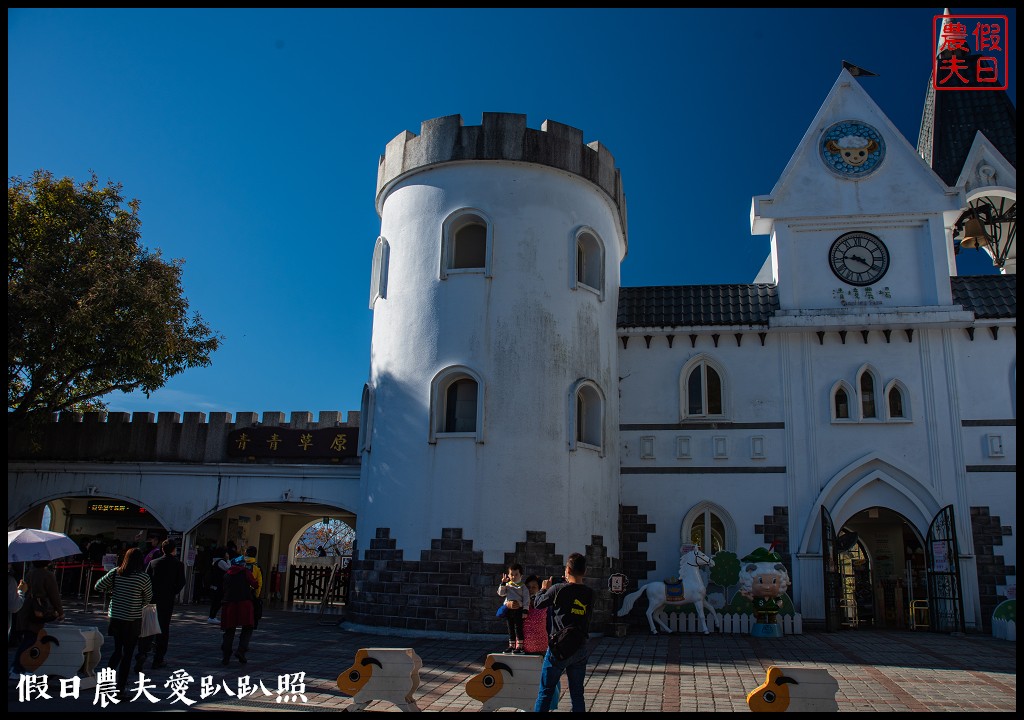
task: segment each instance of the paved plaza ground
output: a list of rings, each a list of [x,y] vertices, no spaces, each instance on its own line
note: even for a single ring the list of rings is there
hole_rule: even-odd
[[[1016,644],[974,634],[959,637],[918,631],[849,631],[841,633],[810,633],[765,640],[744,635],[651,635],[636,628],[624,638],[592,637],[586,685],[587,710],[621,712],[748,711],[745,695],[763,682],[768,665],[825,668],[837,681],[839,711],[1016,711]],[[421,711],[478,711],[482,705],[465,694],[465,682],[482,669],[487,653],[500,652],[506,644],[497,620],[495,636],[453,639],[390,636],[360,632],[334,617],[269,609],[251,643],[248,665],[221,666],[219,626],[208,624],[203,606],[185,605],[175,611],[166,669],[144,669],[157,703],[139,698],[102,711],[345,711],[354,701],[338,692],[337,676],[352,664],[357,650],[363,647],[413,647],[422,660],[421,683],[413,696]],[[8,695],[8,712],[100,712],[93,690],[82,690],[79,699],[59,698],[59,686],[49,685],[52,698],[20,702],[18,682],[10,680]],[[87,611],[73,604],[67,610],[67,623],[106,629],[106,622],[98,607]],[[278,690],[281,675],[294,679],[303,672],[305,701],[283,702]],[[175,671],[183,671],[194,679],[183,695],[196,703],[172,702],[166,683]],[[225,688],[237,690],[240,677],[247,675],[257,691],[245,698],[227,696]],[[222,689],[203,700],[199,695],[203,678]],[[375,702],[367,710],[398,711],[391,703]],[[100,668],[109,660],[113,641],[106,638]],[[567,697],[558,712],[570,709]]]

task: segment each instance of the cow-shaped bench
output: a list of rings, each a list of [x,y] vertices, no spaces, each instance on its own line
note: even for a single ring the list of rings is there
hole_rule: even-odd
[[[532,712],[537,699],[543,656],[535,655],[489,654],[486,659],[484,669],[466,682],[465,691],[468,696],[483,703],[481,711],[491,711],[507,707]]]
[[[825,670],[821,669],[769,666],[765,682],[747,695],[747,704],[752,712],[811,712],[815,711],[830,712],[838,711],[838,705],[835,699],[839,683]]]
[[[357,651],[353,665],[338,676],[337,685],[341,692],[352,697],[354,701],[349,711],[362,711],[371,703],[378,700],[391,702],[403,711],[420,711],[413,698],[413,694],[420,684],[419,672],[422,666],[421,659],[413,648],[362,648]]]
[[[81,688],[95,687],[96,681],[95,669],[99,664],[104,637],[96,627],[71,625],[55,623],[48,625],[39,631],[33,644],[26,648],[19,654],[18,661],[26,674],[44,675],[62,678],[71,678],[77,675],[81,676]]]

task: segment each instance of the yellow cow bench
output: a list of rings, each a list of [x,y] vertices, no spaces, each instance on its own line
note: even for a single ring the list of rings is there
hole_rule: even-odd
[[[826,670],[802,668],[770,666],[767,671],[766,681],[747,695],[748,706],[752,712],[817,712],[838,712],[838,705],[835,699],[839,684]]]
[[[533,655],[489,654],[486,659],[484,669],[466,682],[465,691],[468,696],[483,703],[481,711],[491,711],[506,707],[533,712],[538,693],[543,656]]]
[[[371,703],[378,700],[391,702],[403,711],[420,711],[413,698],[413,694],[420,684],[419,672],[422,666],[421,659],[413,648],[362,648],[357,651],[353,665],[338,676],[337,685],[341,692],[352,697],[354,702],[349,711],[362,711]]]

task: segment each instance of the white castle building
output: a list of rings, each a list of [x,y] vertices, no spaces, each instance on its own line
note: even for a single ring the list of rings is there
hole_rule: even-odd
[[[201,523],[246,504],[263,506],[269,556],[284,553],[297,526],[283,517],[309,504],[309,522],[327,506],[357,529],[348,617],[365,626],[447,632],[499,632],[493,591],[504,564],[515,558],[529,573],[558,575],[570,552],[585,552],[601,601],[600,624],[611,618],[607,575],[620,571],[639,584],[675,575],[683,542],[740,555],[773,544],[790,570],[792,602],[808,627],[902,626],[914,619],[942,631],[985,631],[996,603],[1015,591],[1015,421],[1016,417],[1015,110],[1002,93],[929,93],[919,149],[912,148],[850,73],[843,69],[772,191],[751,202],[751,233],[771,238],[771,255],[752,284],[621,288],[619,268],[629,242],[623,182],[608,149],[572,127],[549,121],[531,130],[522,115],[485,112],[481,126],[466,126],[458,115],[434,119],[388,143],[378,171],[376,203],[382,227],[373,252],[370,304],[374,314],[370,367],[359,417],[358,465],[244,464],[221,449],[233,430],[259,424],[255,417],[214,417],[204,432],[164,429],[166,454],[141,471],[119,467],[117,454],[103,463],[104,496],[138,499],[188,537]],[[81,496],[97,460],[78,454],[79,463],[19,457],[9,462],[9,525],[50,499]],[[998,275],[958,277],[954,255],[959,247],[983,246],[1002,270]],[[187,510],[159,476],[170,472],[193,484]],[[956,103],[974,103],[971,127],[944,123]],[[188,452],[180,444],[187,435],[206,444]],[[287,427],[282,415],[261,424]],[[317,425],[293,416],[292,427]]]

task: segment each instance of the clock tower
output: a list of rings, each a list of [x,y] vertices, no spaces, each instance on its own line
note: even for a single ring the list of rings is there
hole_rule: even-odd
[[[928,166],[849,72],[843,70],[770,195],[754,197],[750,216],[753,234],[771,234],[770,276],[757,278],[777,285],[780,308],[775,324],[834,326],[840,316],[844,324],[867,328],[877,321],[892,327],[892,313],[927,310],[939,320],[960,309],[953,304],[949,278],[957,273],[947,231],[966,203],[962,190],[948,186]],[[863,316],[853,323],[851,316]]]

